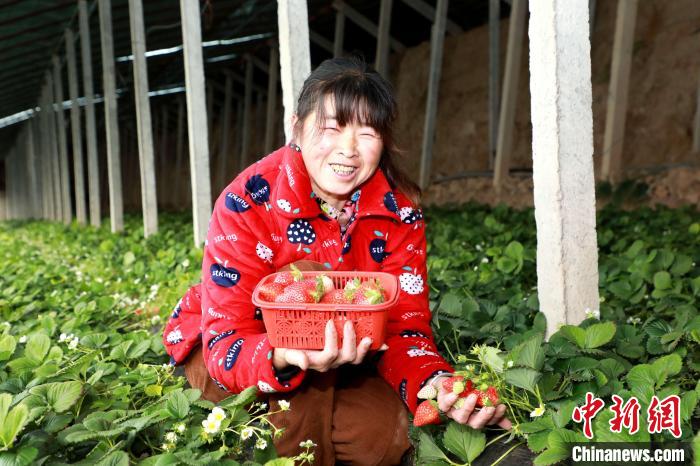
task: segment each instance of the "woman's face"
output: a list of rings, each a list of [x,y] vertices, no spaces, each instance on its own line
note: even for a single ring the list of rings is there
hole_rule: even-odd
[[[341,207],[355,189],[371,177],[378,166],[384,146],[380,135],[374,128],[362,124],[348,123],[344,126],[339,126],[335,118],[335,111],[331,98],[326,98],[324,102],[326,119],[320,122],[320,128],[316,128],[316,112],[311,113],[304,121],[302,132],[297,142],[302,151],[302,155],[314,192],[326,201]]]

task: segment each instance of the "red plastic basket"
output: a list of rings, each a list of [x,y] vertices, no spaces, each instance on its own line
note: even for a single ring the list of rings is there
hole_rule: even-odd
[[[328,320],[333,319],[337,331],[339,348],[342,346],[344,323],[348,320],[353,322],[357,344],[366,336],[373,338],[370,349],[377,350],[384,342],[388,311],[398,301],[398,279],[393,275],[382,272],[365,272],[351,271],[345,272],[327,271],[302,272],[304,279],[313,278],[322,274],[332,279],[336,288],[344,288],[347,282],[357,278],[363,283],[372,279],[379,280],[384,290],[386,299],[383,303],[375,305],[303,303],[276,303],[259,299],[260,287],[273,281],[279,273],[270,274],[261,280],[254,290],[252,300],[253,304],[261,309],[269,340],[273,347],[304,349],[323,349],[325,341],[325,327]]]

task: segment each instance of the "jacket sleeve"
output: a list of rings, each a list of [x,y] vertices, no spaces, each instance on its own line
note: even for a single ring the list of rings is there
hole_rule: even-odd
[[[268,211],[266,206],[249,203],[242,197],[243,185],[237,195],[235,180],[217,200],[210,222],[202,263],[202,338],[204,359],[210,375],[221,388],[236,393],[252,385],[267,393],[291,391],[299,386],[305,375],[305,371],[298,371],[289,378],[289,374],[278,374],[272,365],[272,348],[267,337],[260,309],[256,309],[252,303],[252,293],[258,282],[266,275],[275,271],[273,264],[273,246],[267,221]]]
[[[382,271],[396,275],[399,280],[399,299],[397,305],[390,311],[385,342],[389,347],[379,361],[377,366],[380,374],[397,392],[413,415],[418,405],[417,393],[432,377],[444,373],[450,373],[455,371],[438,352],[431,329],[431,313],[429,307],[429,291],[427,279],[425,229],[421,211],[417,208],[412,214],[403,216],[403,221],[392,233],[387,242],[387,250],[392,253],[384,260]]]

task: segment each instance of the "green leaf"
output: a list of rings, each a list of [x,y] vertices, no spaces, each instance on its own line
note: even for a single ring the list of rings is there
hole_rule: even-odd
[[[522,261],[524,248],[523,248],[522,244],[517,241],[511,241],[506,247],[504,251],[505,255],[517,261]]]
[[[575,344],[580,348],[585,348],[586,341],[587,339],[585,330],[579,327],[571,325],[563,325],[557,333],[560,334],[570,341]]]
[[[38,363],[42,362],[49,350],[51,343],[50,337],[42,333],[38,333],[30,336],[25,349],[25,356]]]
[[[504,365],[504,361],[500,355],[500,351],[496,348],[488,346],[483,346],[485,347],[481,347],[481,351],[479,357],[483,364],[487,366],[492,370],[499,373],[503,372]]]
[[[654,285],[657,290],[666,290],[672,288],[672,283],[671,276],[668,272],[664,271],[659,271],[654,275],[653,280]]]
[[[468,426],[454,422],[450,422],[444,435],[443,442],[446,448],[451,452],[457,456],[463,461],[469,463],[473,462],[483,451],[485,447],[486,439],[485,435],[482,431],[474,429]]]
[[[9,360],[16,348],[16,341],[14,337],[10,335],[2,335],[0,338],[0,361]]]
[[[162,385],[149,385],[145,387],[144,391],[147,396],[149,396],[158,397],[162,395],[162,391],[163,389]]]
[[[561,461],[569,457],[569,453],[556,450],[549,449],[544,451],[535,458],[532,465],[539,466],[545,466],[552,465]]]
[[[289,458],[277,458],[266,462],[264,466],[294,466],[294,463],[295,464],[293,460]]]
[[[49,404],[55,412],[59,413],[67,410],[75,404],[82,394],[82,383],[78,381],[68,381],[66,382],[57,382],[49,384],[46,394],[47,400]]]
[[[537,381],[538,381],[542,374],[533,369],[521,367],[505,370],[505,382],[527,390],[534,394]]]
[[[419,439],[417,451],[418,464],[423,464],[435,461],[440,461],[449,462],[448,458],[435,443],[429,435],[422,431],[419,434]]]
[[[105,457],[97,463],[97,466],[129,466],[129,456],[125,451],[117,450],[119,451],[114,451]]]
[[[615,334],[616,330],[615,324],[611,322],[605,322],[601,323],[595,324],[585,329],[585,340],[584,347],[588,349],[597,348],[611,341]]]
[[[546,448],[547,446],[549,431],[542,431],[544,432],[539,432],[528,435],[527,440],[528,447],[534,452],[540,452]]]
[[[135,262],[136,258],[133,252],[129,251],[124,255],[123,262],[124,267],[128,267]]]
[[[513,351],[515,355],[514,362],[515,365],[528,367],[538,371],[541,370],[544,363],[545,353],[542,344],[543,339],[541,335],[538,335],[517,346]]]
[[[442,298],[440,304],[438,308],[439,312],[456,317],[462,317],[462,304],[463,302],[462,298],[455,293],[451,292],[446,292]]]
[[[0,466],[29,466],[33,463],[38,454],[38,449],[30,446],[25,446],[14,452],[4,452],[0,453]]]
[[[2,394],[3,399],[0,403],[1,404],[0,409],[1,420],[0,429],[0,439],[5,449],[11,447],[18,433],[22,430],[28,419],[28,414],[29,414],[27,406],[21,403],[13,407],[8,414],[7,409],[9,403],[5,397],[9,397],[11,401],[11,396],[6,394]]]
[[[185,417],[189,413],[190,407],[190,403],[186,396],[181,392],[173,392],[169,398],[166,403],[166,408],[173,418],[177,419],[181,419]]]
[[[238,395],[229,397],[222,401],[219,405],[223,407],[246,406],[255,400],[258,392],[257,386],[251,386],[242,391]]]
[[[43,426],[43,430],[49,433],[54,433],[58,432],[68,426],[73,420],[73,416],[69,414],[59,414],[51,413],[46,416]]]

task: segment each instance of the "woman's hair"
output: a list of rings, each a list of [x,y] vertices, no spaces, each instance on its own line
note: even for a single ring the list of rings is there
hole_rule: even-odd
[[[357,57],[328,59],[320,64],[305,81],[297,103],[296,114],[298,119],[293,129],[296,138],[300,135],[306,118],[312,113],[316,111],[316,127],[320,128],[326,116],[324,101],[327,96],[331,98],[335,108],[335,118],[339,126],[343,126],[349,123],[364,124],[373,128],[380,134],[383,144],[383,150],[379,164],[392,188],[400,191],[418,206],[420,202],[421,190],[394,162],[395,158],[401,155],[401,151],[397,148],[394,138],[393,127],[397,114],[397,107],[391,84],[365,63],[363,59]]]

